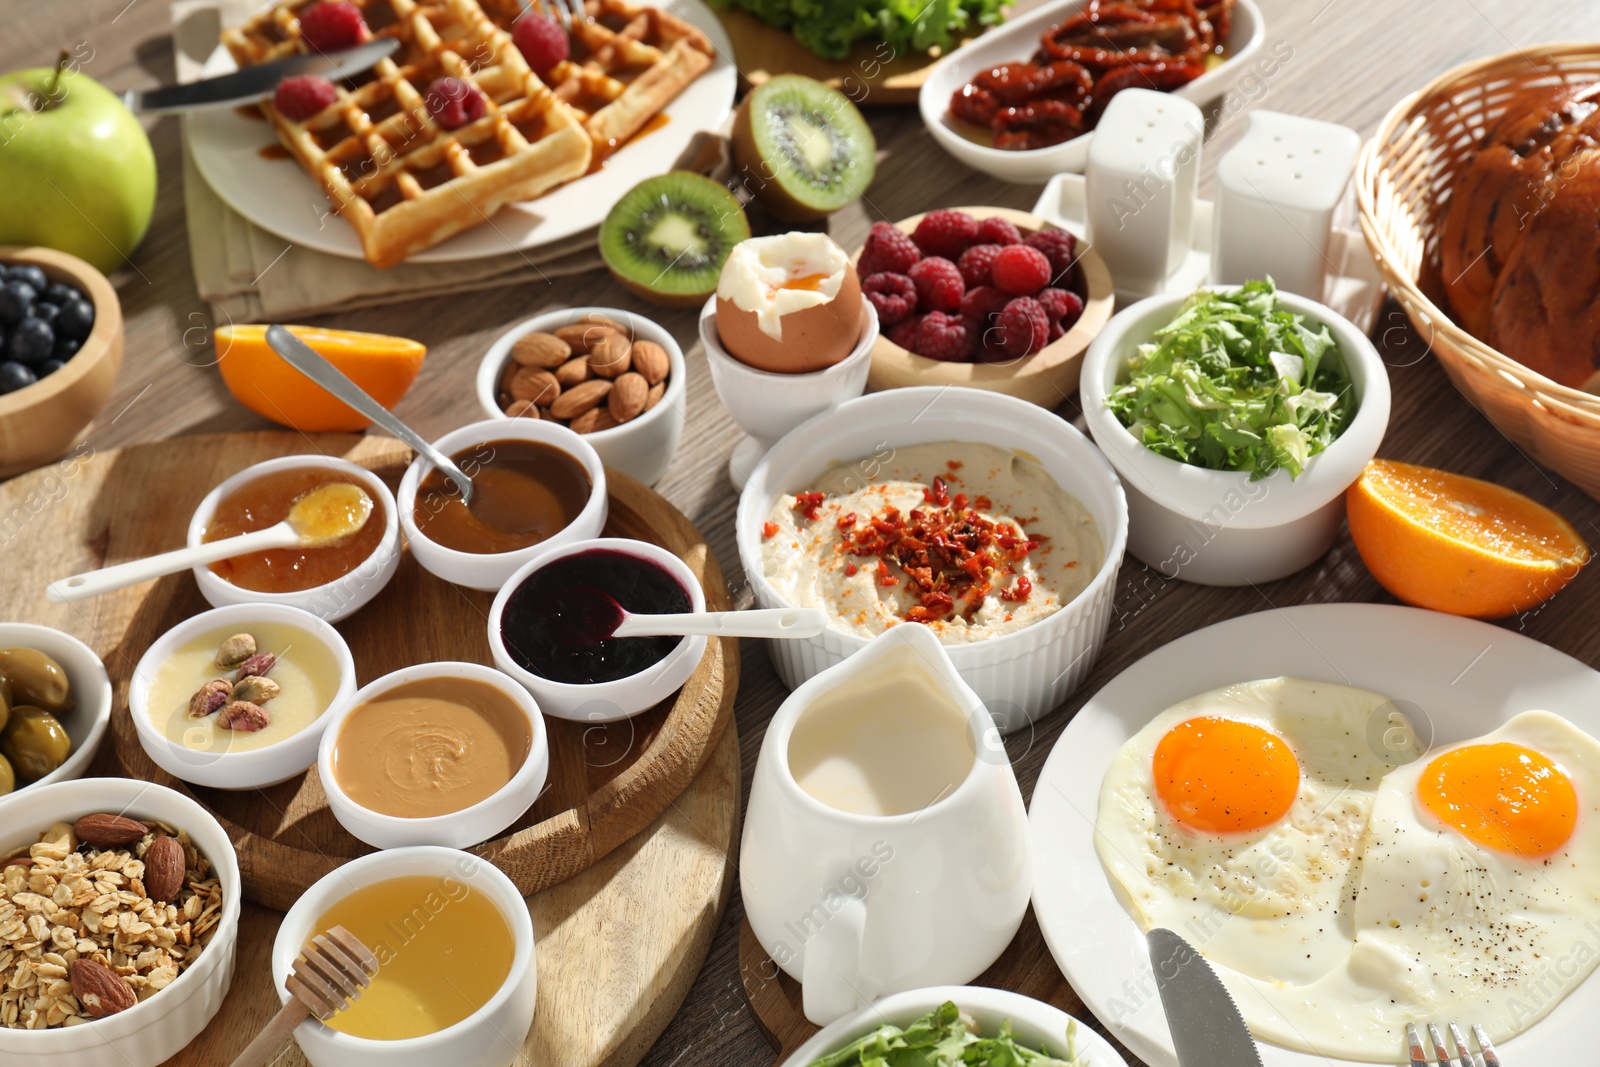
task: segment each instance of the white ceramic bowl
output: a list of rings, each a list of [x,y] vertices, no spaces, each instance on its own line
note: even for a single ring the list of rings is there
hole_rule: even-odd
[[[272,970],[275,987],[282,1003],[290,998],[284,984],[293,963],[315,932],[314,924],[330,907],[357,889],[399,877],[437,876],[447,891],[452,880],[485,894],[499,909],[513,932],[514,952],[510,973],[502,986],[482,1009],[453,1026],[422,1037],[384,1041],[360,1038],[338,1032],[311,1018],[300,1024],[293,1034],[301,1050],[314,1067],[369,1067],[376,1062],[388,1067],[506,1067],[518,1061],[534,1015],[537,980],[535,937],[526,903],[508,877],[487,861],[461,851],[439,847],[409,847],[376,853],[346,863],[314,883],[285,915],[272,948]]]
[[[904,1027],[950,1001],[976,1019],[984,1036],[994,1036],[1008,1019],[1019,1043],[1036,1051],[1046,1048],[1052,1056],[1064,1056],[1069,1028],[1074,1028],[1075,1051],[1089,1067],[1126,1067],[1126,1063],[1106,1040],[1084,1023],[1043,1002],[1016,993],[980,986],[935,986],[891,995],[822,1029],[784,1061],[782,1067],[805,1067],[871,1033],[885,1023]]]
[[[1061,172],[1081,172],[1086,164],[1091,132],[1057,145],[1031,151],[1008,151],[981,144],[964,136],[948,112],[952,94],[983,70],[1005,63],[1026,62],[1037,49],[1041,35],[1049,28],[1084,8],[1088,0],[1064,0],[1046,5],[990,31],[950,54],[931,70],[919,94],[919,106],[924,123],[937,142],[960,162],[1005,181],[1040,185]],[[1265,37],[1264,21],[1255,0],[1237,0],[1227,43],[1228,60],[1173,93],[1202,106],[1212,102],[1254,74],[1254,88],[1244,89],[1234,110],[1259,97],[1267,81],[1280,70],[1285,56],[1257,57]]]
[[[382,676],[349,696],[326,717],[328,723],[316,755],[319,776],[330,807],[341,825],[360,840],[381,849],[427,845],[464,848],[493,838],[527,811],[544,788],[549,772],[549,739],[540,709],[528,693],[499,671],[479,664],[447,661],[414,665]],[[358,804],[342,789],[333,769],[333,754],[341,726],[354,709],[401,684],[422,679],[439,677],[481,681],[502,690],[528,718],[533,738],[527,756],[510,781],[485,799],[458,811],[426,818],[404,818],[372,811]]]
[[[706,611],[704,592],[693,572],[681,559],[657,545],[624,538],[599,538],[554,548],[524,565],[507,581],[493,602],[488,621],[488,637],[493,657],[498,667],[532,693],[546,714],[582,723],[603,723],[621,720],[649,709],[685,685],[704,655],[708,639],[703,636],[685,637],[663,660],[636,674],[607,682],[585,685],[556,682],[528,672],[510,656],[500,628],[509,597],[531,574],[556,560],[592,549],[607,549],[627,553],[655,563],[677,578],[688,592],[692,612]]]
[[[1094,518],[1106,555],[1089,584],[1075,600],[1027,628],[973,643],[946,646],[953,665],[991,711],[1002,732],[1010,733],[1048,713],[1063,701],[1090,672],[1110,619],[1117,575],[1128,535],[1128,512],[1121,485],[1106,459],[1080,432],[1054,414],[1027,401],[987,391],[955,387],[918,387],[873,394],[848,402],[805,423],[777,443],[751,477],[738,503],[736,537],[741,561],[759,607],[791,607],[764,575],[761,530],[778,495],[801,491],[829,468],[889,449],[947,441],[974,442],[1027,453]],[[791,689],[867,645],[869,639],[830,628],[816,638],[768,642],[768,650],[782,679]]]
[[[463,552],[440,545],[426,537],[416,526],[414,515],[417,493],[424,477],[435,468],[425,457],[419,456],[410,464],[399,485],[398,500],[400,519],[411,552],[425,570],[453,584],[485,591],[498,591],[518,568],[543,551],[600,535],[608,515],[609,501],[603,462],[586,437],[553,422],[528,419],[512,419],[501,417],[465,425],[431,443],[447,456],[497,440],[521,440],[541,443],[563,450],[583,465],[591,482],[591,497],[579,515],[565,528],[542,542],[511,552],[484,554]]]
[[[1208,585],[1237,586],[1275,580],[1308,566],[1327,551],[1338,534],[1344,514],[1344,493],[1373,457],[1385,433],[1390,413],[1390,387],[1384,362],[1363,332],[1332,309],[1303,297],[1279,291],[1279,301],[1312,324],[1327,324],[1346,362],[1358,402],[1355,418],[1327,450],[1311,458],[1298,480],[1282,470],[1253,483],[1248,473],[1215,471],[1170,459],[1146,449],[1106,406],[1106,398],[1126,371],[1128,356],[1174,318],[1187,296],[1170,295],[1147,298],[1118,313],[1090,346],[1082,367],[1080,397],[1089,431],[1124,481],[1130,514],[1129,552],[1164,576]]]
[[[306,590],[275,593],[250,591],[223,580],[206,565],[192,569],[201,593],[214,608],[238,604],[281,605],[304,609],[330,622],[342,620],[369,602],[392,579],[400,560],[400,530],[395,498],[386,485],[373,472],[341,458],[305,453],[254,464],[221,483],[205,497],[190,520],[186,542],[189,548],[199,546],[222,498],[258,476],[284,470],[314,467],[338,471],[354,477],[384,509],[384,535],[371,555],[353,570],[329,583]]]
[[[193,784],[225,790],[259,789],[288,780],[315,764],[320,740],[336,709],[356,690],[357,677],[352,655],[342,636],[331,624],[306,611],[285,605],[243,604],[212,609],[181,622],[152,643],[140,659],[128,684],[129,712],[142,748],[155,764],[173,776]],[[231,734],[219,731],[221,747],[200,750],[170,739],[152,717],[148,701],[149,691],[163,665],[182,645],[207,632],[226,628],[234,632],[248,632],[252,624],[265,622],[294,626],[306,632],[330,650],[339,666],[340,680],[333,701],[307,728],[259,749],[231,751],[226,743]]]
[[[195,846],[210,860],[224,893],[221,917],[209,944],[182,974],[158,994],[112,1017],[68,1028],[33,1031],[0,1028],[0,1062],[10,1067],[156,1067],[186,1047],[217,1013],[231,985],[241,902],[240,876],[233,845],[219,823],[193,799],[161,786],[124,778],[96,778],[29,789],[0,800],[0,854],[38,840],[39,834],[58,821],[70,822],[88,814],[106,812],[159,821],[187,832]]]
[[[103,738],[109,722],[112,702],[112,687],[102,660],[83,642],[61,631],[41,625],[17,622],[0,624],[0,648],[22,647],[31,648],[48,655],[60,665],[68,677],[75,706],[73,711],[60,714],[58,718],[72,742],[72,749],[67,759],[54,771],[33,783],[24,785],[18,780],[16,792],[79,778],[85,774]]]
[[[582,307],[545,313],[522,322],[499,337],[484,356],[477,373],[477,396],[487,419],[507,418],[496,401],[499,383],[514,343],[528,333],[553,331],[595,314],[631,328],[635,340],[648,340],[660,345],[668,355],[671,368],[665,393],[656,407],[623,425],[585,435],[605,465],[621,471],[651,486],[664,475],[678,446],[686,419],[687,373],[683,352],[671,333],[653,321],[620,309],[604,307]]]

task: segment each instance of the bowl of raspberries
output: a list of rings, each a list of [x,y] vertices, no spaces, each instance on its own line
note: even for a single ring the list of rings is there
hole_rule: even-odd
[[[1082,355],[1112,314],[1113,288],[1109,272],[1099,256],[1069,233],[1026,213],[1002,208],[970,207],[935,211],[896,223],[876,222],[855,260],[863,292],[879,313],[881,335],[873,350],[869,386],[872,390],[944,384],[989,389],[1055,408],[1076,389]]]

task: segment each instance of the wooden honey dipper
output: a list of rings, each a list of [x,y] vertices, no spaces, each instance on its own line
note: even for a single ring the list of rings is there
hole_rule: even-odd
[[[378,960],[358,938],[341,926],[337,926],[315,937],[293,964],[285,985],[291,996],[278,1013],[232,1063],[232,1067],[261,1067],[270,1062],[301,1021],[312,1015],[325,1022],[346,1008],[370,983],[378,968]]]

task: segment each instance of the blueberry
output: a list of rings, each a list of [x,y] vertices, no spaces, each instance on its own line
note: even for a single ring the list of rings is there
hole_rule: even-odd
[[[0,363],[0,394],[10,393],[32,384],[37,380],[35,373],[27,367],[18,362],[9,361]]]
[[[22,281],[29,285],[37,292],[42,292],[46,290],[50,283],[42,269],[32,264],[19,264],[12,266],[9,270],[9,279]]]
[[[38,365],[36,369],[37,376],[41,378],[54,373],[65,365],[63,361],[58,359],[49,359]]]
[[[94,324],[95,316],[93,305],[81,298],[75,298],[62,305],[55,324],[60,334],[80,341],[88,336]]]
[[[29,284],[13,277],[0,286],[0,323],[13,326],[28,314],[37,296],[37,291]]]
[[[53,360],[65,362],[77,353],[81,346],[82,342],[76,339],[64,337],[58,334],[52,353]]]
[[[58,306],[63,305],[70,300],[80,296],[79,291],[69,285],[62,283],[51,283],[38,299],[46,303]]]
[[[47,323],[53,323],[61,310],[59,306],[37,301],[30,310],[30,315]]]
[[[50,324],[30,316],[19,323],[11,337],[7,351],[11,359],[26,364],[38,364],[52,357],[55,341],[55,333]]]

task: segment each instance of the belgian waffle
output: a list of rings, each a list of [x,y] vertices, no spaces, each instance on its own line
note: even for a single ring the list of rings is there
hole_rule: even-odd
[[[306,121],[291,121],[268,102],[263,107],[285,146],[322,186],[341,217],[357,231],[367,261],[384,268],[489,219],[502,205],[535,197],[587,171],[594,151],[578,114],[534,75],[506,33],[493,24],[475,0],[357,0],[374,38],[394,37],[402,43],[396,54],[338,88],[338,100]],[[282,0],[244,25],[224,31],[223,42],[241,68],[307,50],[299,35],[297,12],[312,0]],[[443,129],[429,114],[424,98],[429,83],[449,74],[479,89],[488,102],[484,117],[455,130]]]
[[[558,97],[581,114],[583,124],[602,158],[645,128],[675,96],[711,66],[713,53],[709,40],[696,27],[662,9],[621,0],[585,0],[587,18],[572,29],[572,55],[545,78]],[[484,0],[485,7],[499,26],[507,30],[523,10],[517,0]]]

